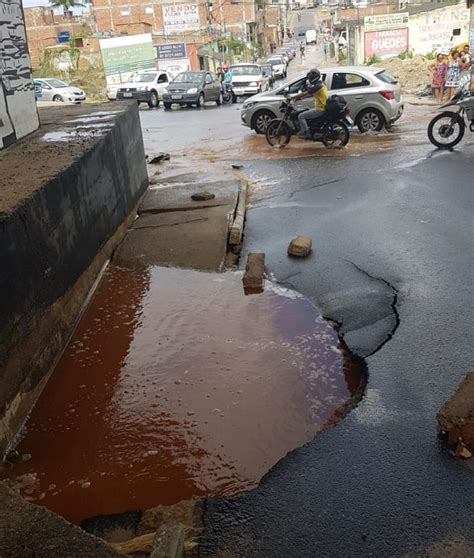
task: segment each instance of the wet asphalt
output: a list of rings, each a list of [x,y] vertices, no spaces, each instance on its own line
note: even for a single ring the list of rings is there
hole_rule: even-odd
[[[312,157],[286,157],[284,149],[270,159],[267,145],[239,124],[236,106],[200,110],[141,111],[145,140],[148,150],[169,146],[178,169],[205,145],[216,173],[226,172],[231,162],[244,165],[241,171],[253,185],[246,223],[242,266],[249,251],[265,252],[267,272],[277,280],[305,294],[326,317],[340,324],[340,334],[353,352],[366,360],[368,375],[367,388],[361,400],[339,424],[288,455],[271,469],[257,488],[236,498],[208,500],[200,556],[252,557],[474,556],[474,477],[472,465],[454,460],[438,443],[435,414],[473,364],[473,190],[474,144],[471,133],[452,153],[434,150],[425,137],[426,119],[417,121],[417,107],[397,125],[393,143],[370,137],[365,148],[331,153],[315,145]],[[285,254],[289,240],[300,233],[313,238],[313,251],[307,260],[292,260]],[[245,144],[256,142],[251,157],[243,157]],[[364,145],[365,139],[354,134],[353,143]]]

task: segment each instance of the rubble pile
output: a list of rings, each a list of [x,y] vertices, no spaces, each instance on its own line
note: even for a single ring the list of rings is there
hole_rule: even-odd
[[[384,68],[396,78],[398,79],[401,85],[403,93],[408,93],[412,94],[416,93],[430,85],[431,81],[431,74],[429,70],[429,66],[432,61],[422,55],[415,55],[411,58],[403,59],[396,57],[385,59],[377,63],[376,65]]]

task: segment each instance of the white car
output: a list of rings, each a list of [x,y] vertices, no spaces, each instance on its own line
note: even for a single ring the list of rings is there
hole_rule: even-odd
[[[118,89],[116,95],[116,100],[136,100],[139,104],[143,102],[148,104],[149,108],[155,108],[159,106],[160,101],[163,101],[163,93],[166,93],[169,83],[174,78],[165,71],[161,70],[143,70],[134,74],[127,83],[122,83]]]
[[[259,64],[244,63],[230,66],[229,70],[232,71],[232,77],[231,81],[233,93],[236,97],[242,96],[253,95],[257,94],[265,90],[268,85],[268,80],[264,79],[263,70]]]
[[[61,80],[54,78],[36,78],[34,82],[35,89],[38,93],[38,99],[41,101],[68,102],[79,103],[85,100],[86,96],[83,90],[77,87],[69,85]]]
[[[285,78],[287,74],[287,67],[283,57],[279,55],[275,55],[268,59],[267,64],[272,64],[274,74],[276,78]]]

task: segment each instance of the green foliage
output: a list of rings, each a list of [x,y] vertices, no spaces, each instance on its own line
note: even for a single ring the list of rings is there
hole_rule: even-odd
[[[83,7],[86,5],[85,4],[79,1],[73,0],[49,0],[50,5],[54,8],[55,7],[62,7],[64,12],[68,11],[75,7]]]
[[[371,55],[366,61],[366,65],[373,65],[377,64],[381,62],[381,58],[376,55]]]
[[[432,60],[436,59],[437,55],[435,51],[431,51],[426,54],[425,57],[428,60]]]
[[[404,60],[413,58],[413,52],[408,50],[399,54],[398,57],[399,59]]]
[[[225,43],[227,47],[227,49],[235,54],[241,54],[245,51],[246,47],[245,43],[242,41],[233,37],[224,40]]]

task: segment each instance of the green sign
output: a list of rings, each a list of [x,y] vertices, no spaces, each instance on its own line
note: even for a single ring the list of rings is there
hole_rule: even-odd
[[[141,69],[155,68],[155,51],[151,42],[121,45],[102,49],[102,55],[105,72],[106,75],[110,75],[126,73]]]

